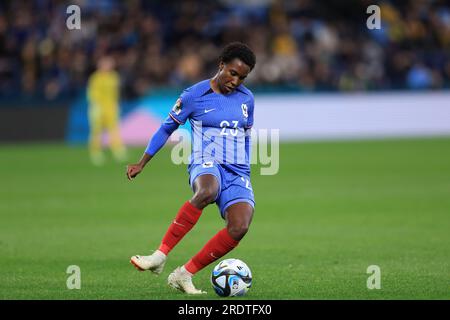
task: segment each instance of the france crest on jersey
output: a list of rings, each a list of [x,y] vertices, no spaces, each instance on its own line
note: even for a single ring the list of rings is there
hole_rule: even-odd
[[[185,90],[175,104],[169,114],[172,119],[179,124],[184,124],[188,119],[191,125],[192,150],[189,167],[198,164],[219,163],[223,167],[239,175],[250,176],[250,129],[253,123],[254,97],[250,90],[241,85],[229,94],[217,94],[210,88],[210,80],[205,80]]]

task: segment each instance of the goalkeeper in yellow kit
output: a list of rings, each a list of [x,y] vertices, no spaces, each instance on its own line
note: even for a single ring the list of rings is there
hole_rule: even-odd
[[[88,114],[90,127],[89,150],[91,159],[94,164],[99,165],[104,164],[104,155],[102,149],[102,134],[104,129],[107,129],[109,136],[109,142],[113,156],[119,161],[126,161],[126,151],[121,139],[119,129],[119,119],[120,115],[119,102],[119,89],[120,79],[118,74],[114,69],[114,60],[110,57],[106,56],[99,59],[96,71],[90,77],[88,83],[87,95],[89,106]]]

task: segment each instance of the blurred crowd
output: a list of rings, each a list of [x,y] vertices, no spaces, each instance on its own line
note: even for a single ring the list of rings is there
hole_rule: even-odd
[[[184,87],[215,74],[218,64],[217,58],[223,44],[236,40],[245,42],[256,52],[257,64],[246,83],[251,87],[260,88],[279,87],[302,91],[333,91],[450,88],[450,6],[443,0],[366,1],[270,0],[175,1],[169,0],[132,0],[128,1],[110,0],[1,0],[0,5],[0,97],[42,97],[52,99],[76,95],[85,88],[88,77],[92,72],[99,57],[109,53],[115,58],[121,79],[122,95],[129,98],[136,97],[162,87]],[[81,9],[81,30],[68,30],[66,26],[67,6],[76,3]],[[377,3],[381,9],[381,30],[370,30],[366,27],[367,7]]]

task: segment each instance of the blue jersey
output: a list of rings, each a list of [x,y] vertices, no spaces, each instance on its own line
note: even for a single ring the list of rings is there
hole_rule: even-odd
[[[254,196],[250,180],[250,130],[253,124],[254,98],[252,93],[242,85],[229,94],[217,94],[210,88],[210,80],[205,80],[185,90],[176,102],[168,117],[151,139],[145,152],[151,156],[155,155],[165,143],[169,137],[179,126],[189,120],[191,127],[192,149],[188,169],[190,177],[189,181],[192,188],[197,177],[204,174],[209,174],[216,177],[219,185],[219,189],[215,201],[219,207],[222,217],[225,218],[227,208],[236,203],[245,202],[254,207],[255,203]]]
[[[169,114],[171,119],[180,125],[189,120],[192,129],[191,134],[192,149],[189,167],[195,164],[207,164],[213,162],[221,164],[224,168],[241,175],[250,176],[250,129],[253,125],[254,95],[242,84],[229,94],[217,94],[211,88],[209,79],[200,82],[184,90]]]

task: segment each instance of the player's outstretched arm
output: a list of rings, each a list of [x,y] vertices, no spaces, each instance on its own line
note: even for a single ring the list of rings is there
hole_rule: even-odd
[[[137,176],[141,172],[145,166],[152,158],[162,147],[166,142],[172,133],[178,128],[179,124],[173,121],[172,117],[168,117],[151,139],[139,163],[133,164],[128,165],[126,173],[128,179],[131,180]]]

